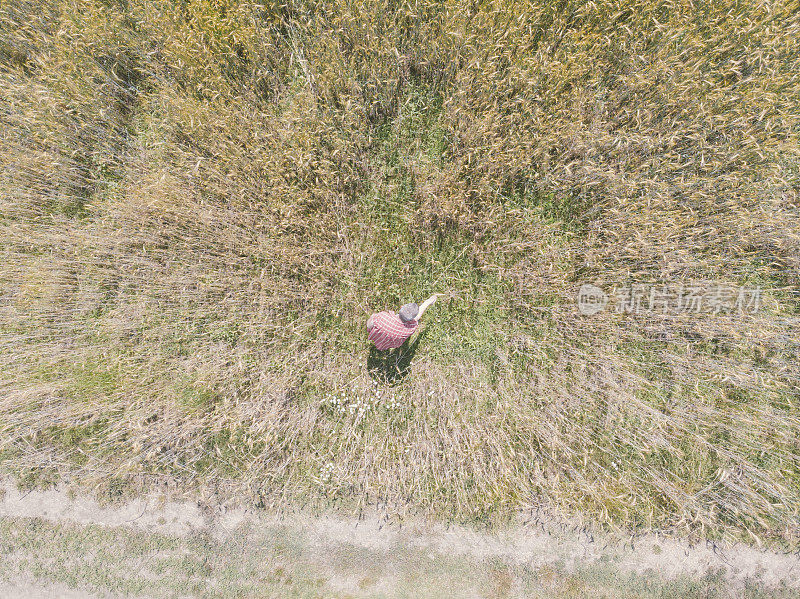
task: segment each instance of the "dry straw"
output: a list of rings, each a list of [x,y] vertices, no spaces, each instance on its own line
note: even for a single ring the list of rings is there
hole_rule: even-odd
[[[5,466],[31,482],[66,475],[97,483],[157,475],[247,493],[262,504],[337,500],[428,511],[462,520],[489,519],[538,505],[608,526],[641,526],[796,544],[799,530],[798,314],[800,26],[798,2],[398,2],[294,1],[278,3],[56,0],[13,0],[0,5],[0,445]],[[657,314],[580,316],[573,295],[585,281],[609,288],[632,281],[760,286],[765,303],[757,314],[664,317]],[[370,310],[434,292],[431,282],[459,293],[437,305],[407,379],[379,396],[367,374],[363,320]]]

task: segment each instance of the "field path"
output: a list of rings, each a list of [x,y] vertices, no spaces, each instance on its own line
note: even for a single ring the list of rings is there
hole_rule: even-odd
[[[7,481],[0,481],[0,520],[12,550],[0,570],[0,597],[226,596],[229,590],[250,596],[242,581],[253,577],[265,585],[287,585],[304,589],[297,596],[415,596],[412,572],[427,570],[426,580],[442,580],[446,586],[432,585],[423,595],[482,596],[514,596],[544,589],[558,596],[560,580],[571,577],[589,590],[597,583],[614,598],[620,578],[666,584],[706,579],[725,586],[733,597],[754,584],[769,593],[797,593],[800,588],[800,559],[797,555],[772,553],[741,545],[723,550],[710,544],[693,545],[652,535],[638,538],[634,543],[615,543],[568,531],[546,532],[542,528],[524,527],[491,533],[414,522],[400,526],[382,526],[378,517],[356,521],[330,515],[319,517],[297,514],[272,516],[245,509],[203,509],[196,503],[169,501],[154,495],[106,508],[87,496],[70,496],[63,489],[21,492]],[[175,586],[173,563],[183,563],[187,580],[193,580],[195,558],[204,562],[210,587]],[[58,538],[51,557],[44,555],[35,535]],[[85,573],[69,560],[86,561],[75,551],[89,551],[96,563]],[[228,576],[232,551],[240,556],[234,560],[239,573]],[[108,568],[110,573],[95,580],[92,573]],[[161,575],[172,583],[160,587]],[[95,538],[99,553],[90,546]]]

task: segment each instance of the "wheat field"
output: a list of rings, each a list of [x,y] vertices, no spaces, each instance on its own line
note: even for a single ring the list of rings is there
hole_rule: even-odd
[[[463,522],[491,523],[532,510],[602,528],[652,530],[797,547],[800,540],[800,48],[800,4],[795,1],[667,1],[276,0],[259,4],[229,0],[3,0],[0,14],[0,464],[23,484],[44,485],[66,478],[112,494],[162,481],[238,496],[259,506],[338,505],[351,512],[377,505],[393,518],[412,512]],[[575,295],[586,282],[610,292],[632,284],[760,289],[758,311],[580,314]],[[371,313],[436,293],[446,293],[427,314],[409,376],[390,386],[368,376],[365,320]]]

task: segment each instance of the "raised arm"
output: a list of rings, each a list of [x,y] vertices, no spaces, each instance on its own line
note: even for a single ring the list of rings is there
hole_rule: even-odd
[[[433,304],[436,300],[438,295],[443,295],[441,294],[434,294],[420,305],[416,320],[419,321],[428,307]]]

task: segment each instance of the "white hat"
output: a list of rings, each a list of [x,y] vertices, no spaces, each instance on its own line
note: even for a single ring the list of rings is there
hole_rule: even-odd
[[[419,308],[416,303],[408,303],[401,307],[398,314],[400,318],[403,322],[408,322],[414,320],[418,314]]]

